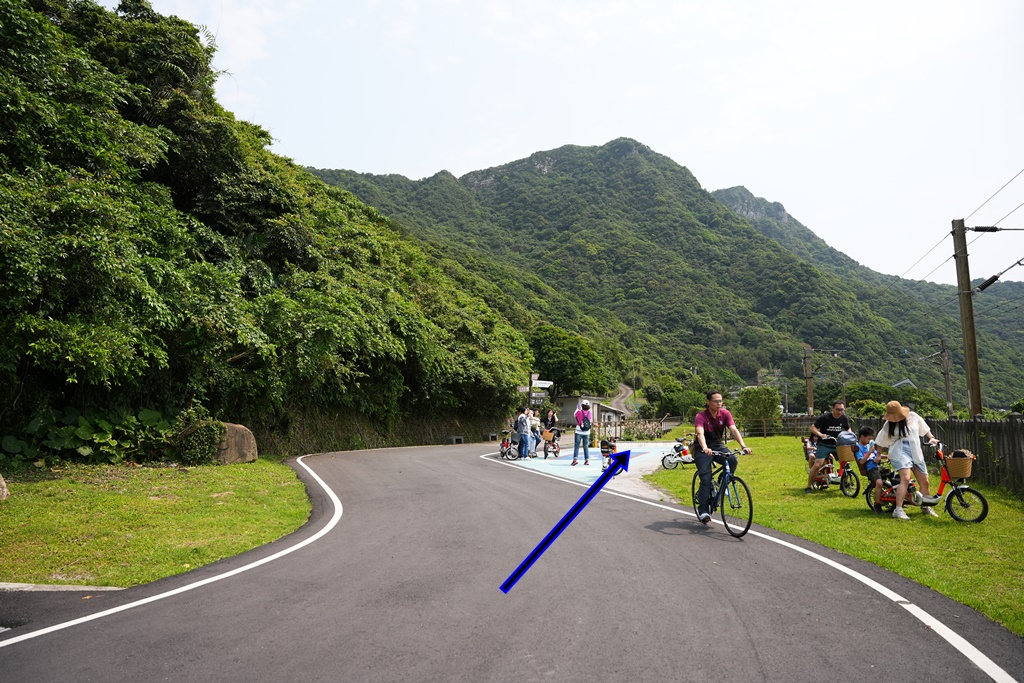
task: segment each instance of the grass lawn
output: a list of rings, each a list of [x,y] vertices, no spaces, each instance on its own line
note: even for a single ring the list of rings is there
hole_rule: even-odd
[[[862,494],[867,478],[861,477],[861,493],[855,498],[844,497],[837,485],[818,493],[804,494],[807,474],[798,437],[745,438],[754,455],[740,457],[738,473],[752,489],[755,523],[804,538],[882,566],[932,588],[989,616],[1018,634],[1024,635],[1024,535],[1024,501],[1002,489],[970,483],[987,497],[990,508],[987,518],[978,525],[953,521],[943,507],[937,507],[939,518],[924,517],[916,507],[906,506],[911,520],[903,521],[869,511]],[[694,467],[659,471],[645,478],[680,501],[689,500]],[[939,484],[938,473],[931,476],[933,493]]]
[[[261,546],[303,526],[311,508],[304,486],[286,464],[259,460],[252,463],[227,466],[178,467],[69,466],[50,472],[13,474],[7,479],[12,497],[0,503],[0,582],[91,585],[127,587],[169,576]]]

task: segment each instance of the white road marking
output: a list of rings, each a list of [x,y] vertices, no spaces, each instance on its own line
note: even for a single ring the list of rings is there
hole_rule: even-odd
[[[118,613],[189,591],[224,579],[232,577],[280,558],[309,545],[320,539],[334,528],[341,519],[343,512],[342,504],[336,495],[317,474],[302,461],[306,456],[302,456],[297,461],[325,491],[333,503],[335,510],[331,519],[322,529],[312,536],[292,546],[267,557],[230,571],[189,584],[176,589],[83,617],[11,638],[0,642],[1,648]]]
[[[901,606],[945,640],[995,681],[999,683],[1018,683],[1015,679],[969,642],[954,632],[933,616],[890,589],[874,580],[858,572],[821,555],[786,541],[761,532],[751,530],[747,533],[796,551],[825,564],[860,582]],[[500,453],[486,453],[480,457],[492,462],[585,488],[590,488],[591,484],[583,483],[520,466],[491,457]],[[601,493],[616,496],[666,510],[676,513],[681,512],[696,519],[696,515],[691,511],[678,507],[674,507],[609,490],[604,488]],[[713,520],[717,525],[722,523],[718,520]]]

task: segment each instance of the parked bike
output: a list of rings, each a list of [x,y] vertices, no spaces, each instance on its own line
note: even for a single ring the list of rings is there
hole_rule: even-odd
[[[676,443],[671,451],[665,454],[662,459],[662,466],[666,469],[674,469],[680,465],[691,464],[695,462],[690,452],[685,438],[675,438]]]

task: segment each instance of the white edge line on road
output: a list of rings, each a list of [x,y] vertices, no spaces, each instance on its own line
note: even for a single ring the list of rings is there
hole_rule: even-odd
[[[941,637],[998,683],[1018,683],[1015,679],[969,642],[947,627],[937,619],[919,607],[911,603],[897,593],[874,580],[854,570],[844,566],[828,558],[784,540],[756,531],[751,531],[747,533],[796,551],[825,564],[860,582],[901,606]],[[500,454],[496,452],[483,454],[480,458],[513,468],[586,488],[590,485],[517,465],[491,457]],[[673,512],[680,512],[696,518],[695,514],[683,508],[670,506],[606,489],[602,492]]]
[[[328,523],[317,533],[295,545],[236,569],[211,577],[156,595],[80,618],[58,624],[8,639],[0,641],[1,648],[118,613],[173,596],[231,577],[273,561],[313,543],[321,538],[333,529],[341,519],[343,512],[342,504],[336,495],[317,474],[302,461],[308,456],[301,456],[297,461],[321,487],[330,498],[334,506],[334,514]]]

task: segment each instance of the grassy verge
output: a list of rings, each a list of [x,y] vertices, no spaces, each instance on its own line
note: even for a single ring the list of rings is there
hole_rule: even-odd
[[[750,485],[755,504],[754,523],[804,538],[889,569],[978,610],[1018,634],[1024,635],[1024,542],[1021,526],[1024,519],[1024,501],[1004,490],[970,483],[988,498],[990,514],[980,525],[955,522],[941,507],[938,518],[925,518],[916,507],[907,507],[910,521],[898,521],[887,515],[877,515],[868,509],[863,495],[864,477],[860,496],[845,498],[836,485],[816,494],[803,494],[807,475],[799,440],[793,437],[746,438],[755,455],[740,458],[738,474]],[[694,467],[660,471],[645,477],[648,481],[679,500],[689,500]],[[938,474],[931,476],[933,493],[938,487]]]
[[[288,465],[260,460],[244,465],[179,468],[156,467],[71,466],[41,474],[15,474],[7,478],[12,497],[0,503],[0,582],[92,585],[130,587],[181,572],[264,545],[300,527],[307,519],[311,508],[304,487]]]

